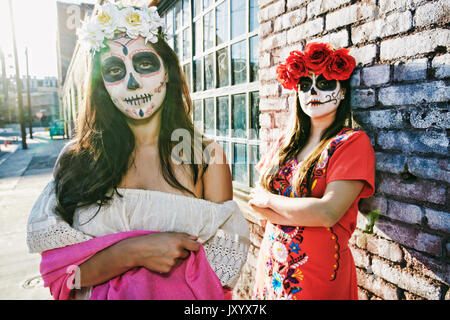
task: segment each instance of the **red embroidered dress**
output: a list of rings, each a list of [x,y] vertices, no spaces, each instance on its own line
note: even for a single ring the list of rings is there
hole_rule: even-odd
[[[359,199],[372,196],[374,192],[375,158],[374,151],[367,135],[362,131],[344,128],[329,144],[322,154],[315,168],[311,186],[311,197],[322,197],[328,183],[337,180],[365,180],[365,186],[358,197],[338,222],[332,228],[318,227],[284,226],[267,223],[265,234],[261,245],[257,267],[254,298],[259,299],[327,299],[357,299],[357,287],[356,270],[351,252],[348,246],[348,242],[356,227],[356,223]],[[273,185],[278,194],[290,197],[298,197],[291,183],[293,175],[299,164],[295,157],[281,166]],[[257,167],[264,166],[270,159],[264,158]]]

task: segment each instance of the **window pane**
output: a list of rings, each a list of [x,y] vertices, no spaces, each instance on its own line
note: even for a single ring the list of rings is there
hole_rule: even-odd
[[[259,175],[257,169],[256,171],[255,166],[259,161],[259,146],[250,145],[250,167],[251,179],[250,184],[251,182],[251,187],[255,187],[259,179]]]
[[[193,68],[193,72],[194,80],[193,78],[194,84],[194,91],[201,91],[202,89],[202,79],[201,75],[202,73],[201,64],[201,60],[194,60]]]
[[[190,9],[189,0],[182,0],[183,2],[183,24],[184,26],[189,25],[190,21]]]
[[[202,0],[192,0],[193,2],[193,7],[194,17],[198,15],[201,11],[201,8]]]
[[[251,92],[250,95],[251,116],[250,123],[251,127],[250,134],[250,139],[259,139],[259,114],[260,116],[259,103],[260,99],[259,98],[259,92]]]
[[[250,43],[250,82],[257,81],[259,80],[259,63],[258,52],[259,54],[258,47],[258,36],[254,36],[249,39]]]
[[[217,81],[218,87],[228,86],[229,82],[228,77],[229,72],[228,59],[228,49],[227,47],[217,51]]]
[[[246,184],[248,183],[247,162],[247,146],[244,144],[240,144],[236,143],[235,145],[234,143],[234,147],[233,170],[233,180],[239,182]]]
[[[246,76],[247,72],[246,71],[246,40],[234,44],[231,48],[231,57],[233,84],[243,83],[247,81]]]
[[[218,97],[217,100],[217,128],[218,132],[217,134],[221,136],[228,136],[229,128],[229,101],[228,96],[223,96],[225,97]]]
[[[167,11],[166,19],[166,23],[167,33],[168,38],[170,38],[172,37],[174,33],[173,22],[173,9]]]
[[[257,18],[258,8],[258,0],[250,0],[250,5],[249,24],[249,32],[251,32],[258,28],[259,27],[258,16]]]
[[[204,133],[206,134],[213,135],[215,134],[214,125],[214,98],[209,98],[204,100],[205,105],[204,110]]]
[[[233,122],[232,126],[233,132],[233,137],[246,138],[246,128],[247,130],[246,123],[246,94],[232,95],[232,105],[233,109],[232,114],[232,120]]]
[[[214,88],[214,53],[212,53],[205,57],[205,83],[205,90],[211,89]]]
[[[181,28],[182,26],[182,17],[181,2],[177,2],[174,6],[175,22],[175,29],[177,30]]]
[[[246,1],[244,0],[234,0],[232,1],[231,2],[231,37],[234,38],[246,32]]]
[[[193,103],[194,108],[193,113],[193,121],[195,126],[200,130],[202,130],[202,101],[200,100],[195,100]]]
[[[181,55],[181,44],[182,46],[181,39],[181,34],[179,34],[174,37],[174,50],[180,60],[181,60],[180,53]]]
[[[230,160],[228,159],[230,159],[229,152],[229,143],[226,141],[218,141],[219,145],[221,146],[224,151],[227,161],[227,165],[228,164]]]
[[[210,5],[214,3],[214,0],[203,0],[203,9],[207,9]]]
[[[191,50],[190,43],[190,39],[191,35],[190,33],[190,29],[189,27],[183,30],[183,59],[189,59],[190,57]]]
[[[198,21],[194,23],[194,36],[195,46],[194,55],[196,55],[201,54],[202,50],[202,37],[201,20],[198,20]]]
[[[227,1],[224,1],[223,3],[216,7],[216,45],[218,45],[224,42],[228,41],[228,17],[227,12],[228,14],[228,8]]]
[[[215,32],[214,34],[213,17],[213,11],[212,11],[207,14],[203,16],[203,30],[204,30],[203,34],[204,38],[204,49],[205,51],[210,48],[214,47],[214,38]]]
[[[183,66],[183,69],[185,76],[188,87],[189,85],[189,90],[192,90],[191,81],[191,65],[192,64],[188,63]]]

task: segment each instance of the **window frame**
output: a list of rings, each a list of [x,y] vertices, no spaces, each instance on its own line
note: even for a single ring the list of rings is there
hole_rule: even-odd
[[[161,14],[166,20],[166,15],[171,9],[173,21],[173,35],[169,35],[169,43],[173,44],[178,35],[180,40],[179,49],[179,56],[180,64],[183,70],[187,64],[190,64],[190,73],[188,81],[194,109],[194,103],[198,103],[201,108],[201,119],[194,119],[194,110],[190,113],[193,121],[198,124],[201,120],[201,127],[198,127],[206,137],[227,144],[227,160],[233,176],[234,152],[234,144],[246,144],[246,156],[247,185],[233,180],[233,187],[247,193],[255,185],[257,177],[252,176],[252,167],[257,163],[252,163],[252,148],[258,148],[257,156],[259,159],[260,139],[251,135],[252,99],[252,93],[257,92],[259,97],[260,84],[259,77],[251,83],[251,54],[250,39],[257,35],[259,43],[258,26],[250,33],[250,1],[245,1],[245,20],[246,32],[232,39],[231,10],[231,0],[216,0],[207,8],[203,9],[203,0],[199,0],[201,6],[194,17],[194,0],[180,0],[172,2],[164,7]],[[246,102],[246,138],[232,137],[233,119],[233,95],[245,94]],[[246,70],[246,82],[238,84],[233,84],[233,77],[231,49],[233,45],[245,40]],[[227,13],[227,39],[217,46],[216,27],[216,8],[224,3],[226,1]],[[217,126],[218,98],[226,96],[228,100],[228,119],[229,129],[227,135],[219,135]],[[217,52],[225,48],[227,52],[228,74],[228,85],[218,88]],[[214,106],[214,134],[205,134],[205,110],[206,104],[205,99],[213,98]],[[208,14],[212,14],[213,44],[211,48],[204,50],[204,32],[204,17]],[[205,90],[205,60],[211,53],[213,57],[213,85],[211,89]],[[201,76],[201,88],[197,91],[193,90],[195,86],[194,82],[195,78],[194,61],[200,60]],[[188,58],[184,57],[183,39],[186,28],[190,28],[190,46],[189,50],[190,54]],[[177,29],[175,7],[179,4],[181,12],[181,27]],[[187,1],[189,5],[189,15],[185,15],[183,6]],[[200,34],[195,34],[195,23],[199,23]],[[196,42],[200,42],[201,52],[195,50]],[[183,17],[189,17],[190,21],[184,21]]]

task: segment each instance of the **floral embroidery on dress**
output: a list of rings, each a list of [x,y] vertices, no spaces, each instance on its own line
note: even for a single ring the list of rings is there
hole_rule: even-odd
[[[295,300],[300,299],[300,294],[303,292],[302,283],[306,277],[302,270],[302,266],[309,261],[307,253],[302,250],[303,234],[305,227],[291,226],[273,225],[271,232],[267,232],[265,238],[270,244],[270,248],[265,258],[265,268],[266,284],[263,291],[255,294],[255,299],[291,299]],[[300,163],[294,157],[284,163],[277,174],[272,183],[272,187],[281,195],[289,197],[298,197],[307,196],[306,191],[306,182],[304,182],[300,188],[302,192],[298,195],[292,183],[293,176]],[[311,190],[314,190],[318,180],[325,177],[328,163],[329,160],[336,150],[341,145],[358,130],[348,128],[344,128],[329,144],[322,153],[316,165],[310,170],[314,170],[311,186]],[[339,261],[340,257],[339,252],[340,248],[337,235],[332,228],[326,228],[330,233],[330,238],[334,243],[333,247],[335,251],[333,255],[335,262],[333,266],[333,272],[330,276],[329,281],[334,281],[337,276],[337,272],[339,268]],[[271,282],[269,286],[267,282]]]

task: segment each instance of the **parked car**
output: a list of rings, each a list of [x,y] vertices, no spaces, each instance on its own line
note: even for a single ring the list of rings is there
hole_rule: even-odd
[[[64,124],[64,120],[57,120],[53,122],[49,130],[51,139],[53,139],[54,136],[62,136],[63,138],[65,137]]]

